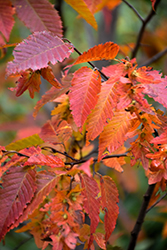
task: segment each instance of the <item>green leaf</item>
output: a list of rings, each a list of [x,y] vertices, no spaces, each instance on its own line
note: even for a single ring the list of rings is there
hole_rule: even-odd
[[[15,142],[11,143],[5,147],[7,151],[8,150],[13,150],[20,151],[20,150],[28,147],[35,146],[42,144],[44,141],[40,138],[38,134],[34,134],[34,135],[24,138]]]

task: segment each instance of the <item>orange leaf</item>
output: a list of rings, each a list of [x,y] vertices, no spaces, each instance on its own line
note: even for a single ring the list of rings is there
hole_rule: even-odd
[[[101,232],[97,232],[93,234],[94,238],[94,239],[97,243],[100,248],[102,249],[106,249],[106,243],[104,239],[104,234],[100,233]]]
[[[71,91],[69,95],[70,104],[75,123],[78,127],[82,127],[87,118],[91,111],[95,106],[97,102],[98,98],[98,93],[100,92],[101,84],[101,78],[99,72],[86,67],[82,67],[82,68],[76,71],[72,80],[72,84]]]
[[[72,0],[65,0],[70,6],[78,12],[81,16],[82,17],[95,29],[97,30],[97,24],[95,19],[93,15],[84,1],[85,0],[76,0],[78,1]]]
[[[102,84],[101,90],[98,101],[95,107],[89,116],[87,120],[87,132],[88,130],[87,137],[87,141],[89,140],[93,140],[102,132],[103,128],[107,123],[107,119],[111,119],[113,115],[113,109],[116,105],[117,103],[118,97],[116,93],[116,84],[110,84],[110,78],[108,81]]]
[[[28,89],[31,98],[34,98],[34,92],[39,92],[40,88],[41,81],[39,72],[26,71],[22,73],[20,78],[18,80],[17,87],[13,89],[16,89],[16,95],[17,97],[21,95]]]
[[[104,44],[100,44],[90,49],[86,52],[85,51],[82,55],[81,54],[73,65],[90,61],[104,60],[110,60],[115,58],[118,53],[119,49],[119,47],[118,45],[113,43],[114,42],[107,42]]]
[[[123,172],[124,171],[122,167],[126,162],[125,161],[124,157],[117,158],[115,157],[116,158],[112,158],[104,159],[103,161],[106,166],[113,168],[119,172]],[[126,148],[123,146],[122,146],[115,151],[110,154],[110,152],[109,155],[112,155],[124,153],[126,152]],[[103,155],[103,157],[108,155],[108,154],[104,154],[106,155]]]
[[[60,83],[58,81],[55,77],[53,73],[52,69],[49,65],[47,68],[42,68],[40,72],[43,78],[49,82],[50,83],[57,88],[59,88],[60,90],[61,87]]]
[[[45,123],[41,130],[40,137],[45,141],[53,143],[63,143],[68,140],[71,136],[72,135],[72,131],[71,127],[65,120],[61,120],[56,117],[58,116],[53,116],[51,120],[47,121],[46,125]]]
[[[36,117],[38,112],[41,108],[44,105],[48,102],[50,102],[54,100],[55,99],[68,91],[71,85],[72,74],[70,74],[68,75],[63,78],[62,79],[61,83],[62,87],[61,89],[58,89],[53,86],[52,88],[45,93],[46,94],[42,96],[41,100],[38,101],[34,109],[35,109],[35,110],[33,114],[34,118]]]
[[[106,233],[105,238],[106,242],[108,240],[115,227],[117,218],[118,217],[119,209],[117,204],[119,200],[118,197],[118,191],[116,186],[114,182],[111,177],[107,176],[101,176],[100,180],[101,190],[101,194],[102,208],[105,212],[104,222],[105,224],[105,229]]]
[[[99,11],[105,7],[106,7],[111,10],[113,9],[123,1],[120,0],[102,0],[100,4],[97,6],[98,10]]]
[[[100,161],[101,157],[101,156],[105,149],[106,148],[108,147],[110,153],[111,152],[112,152],[119,148],[119,147],[123,145],[123,144],[126,139],[126,134],[131,127],[131,114],[123,110],[119,110],[114,112],[114,116],[113,117],[104,128],[103,132],[100,134],[99,143],[99,155],[98,157]]]

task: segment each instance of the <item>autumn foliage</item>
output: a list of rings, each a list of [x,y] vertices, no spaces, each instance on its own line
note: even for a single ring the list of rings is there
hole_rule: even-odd
[[[167,108],[167,77],[158,71],[146,66],[139,67],[135,58],[130,59],[117,57],[120,47],[111,41],[93,47],[84,52],[69,64],[65,64],[61,79],[56,79],[51,66],[70,58],[77,50],[70,40],[63,38],[63,29],[61,17],[48,0],[35,1],[31,0],[4,1],[0,0],[0,13],[2,21],[0,39],[1,49],[8,47],[9,36],[14,24],[13,13],[31,30],[32,34],[14,47],[13,54],[13,60],[8,62],[6,69],[6,77],[18,77],[15,87],[11,89],[16,96],[21,96],[27,89],[32,99],[35,93],[40,91],[41,76],[52,85],[36,104],[33,115],[35,119],[40,109],[48,102],[56,102],[57,104],[51,113],[52,118],[45,123],[39,133],[0,147],[0,159],[1,163],[0,174],[0,181],[2,188],[0,188],[0,239],[4,239],[6,234],[21,223],[26,222],[23,227],[19,228],[16,232],[23,232],[29,230],[34,237],[37,246],[43,250],[50,244],[53,250],[70,249],[75,249],[77,245],[84,244],[84,249],[94,249],[94,242],[102,249],[106,249],[106,245],[115,227],[119,211],[118,205],[119,196],[116,184],[110,176],[98,173],[99,162],[122,173],[128,158],[132,167],[141,162],[148,180],[148,185],[157,184],[163,191],[166,189],[167,173],[167,116],[148,101],[151,99]],[[105,7],[111,9],[122,2],[120,1],[75,1],[65,0],[83,18],[97,30],[97,25],[94,14]],[[114,60],[115,64],[104,67],[100,70],[92,66],[90,61]],[[92,156],[95,138],[98,145],[98,155]],[[73,67],[82,63],[87,63],[88,67],[80,65],[78,69],[73,72]],[[90,217],[90,223],[85,223],[85,216]],[[154,9],[155,1],[150,1],[150,6]],[[101,212],[104,216],[104,221],[100,216]],[[153,201],[157,200],[154,193]],[[98,230],[100,224],[103,230]]]

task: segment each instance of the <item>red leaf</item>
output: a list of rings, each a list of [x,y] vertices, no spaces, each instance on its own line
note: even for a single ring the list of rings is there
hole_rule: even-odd
[[[105,229],[106,233],[105,237],[106,243],[109,238],[115,227],[117,218],[118,217],[119,209],[117,204],[119,200],[118,197],[118,191],[116,186],[113,180],[108,176],[101,176],[100,182],[101,186],[101,196],[102,208],[105,212],[104,222],[105,224]]]
[[[18,79],[17,83],[17,87],[13,89],[17,90],[16,91],[16,95],[17,97],[21,95],[28,89],[31,98],[34,98],[34,92],[39,92],[40,88],[41,80],[40,81],[40,76],[39,72],[26,71],[22,73],[20,78]]]
[[[114,42],[107,42],[104,44],[100,44],[90,49],[86,52],[79,56],[77,60],[73,65],[90,61],[104,60],[110,60],[115,58],[118,53],[119,49],[119,47],[118,45],[113,43]]]
[[[155,6],[154,8],[156,1],[157,0],[151,0],[152,4],[152,8],[155,12]]]
[[[41,108],[44,105],[48,102],[50,102],[54,100],[55,99],[68,91],[71,85],[72,74],[70,74],[66,76],[62,79],[62,88],[60,89],[56,89],[58,88],[53,87],[44,94],[46,95],[43,95],[41,100],[38,101],[34,109],[35,109],[34,113],[33,114],[34,118],[36,117],[38,112]]]
[[[0,222],[0,239],[2,239],[9,230],[10,225],[15,225],[15,223],[18,219],[23,213],[24,209],[27,207],[27,203],[31,201],[33,196],[36,189],[35,178],[36,171],[31,169],[27,170],[29,171],[24,170],[24,168],[15,166],[17,167],[11,167],[9,172],[4,176],[2,178],[3,182],[2,186],[4,187],[0,189],[0,201],[1,199],[0,208],[1,213]]]
[[[54,8],[49,1],[45,0],[36,1],[32,0],[17,0],[16,3],[16,11],[17,15],[31,31],[32,32],[38,31],[42,31],[46,30],[51,32],[55,35],[61,37],[63,36],[62,23],[60,17],[58,13]]]
[[[55,186],[59,178],[55,177],[55,174],[43,171],[39,171],[41,172],[37,172],[36,179],[37,189],[35,193],[34,197],[31,202],[27,207],[24,212],[22,216],[20,216],[18,220],[15,224],[15,225],[10,227],[10,229],[14,229],[12,228],[16,227],[25,220],[27,219],[28,215],[29,214],[33,213],[34,210],[38,208],[38,207],[43,201],[46,197],[52,190]]]
[[[91,69],[86,67],[82,67],[82,68],[76,71],[72,80],[72,84],[71,91],[69,95],[70,104],[75,123],[78,127],[82,127],[87,118],[87,117],[96,104],[98,99],[98,93],[100,92],[101,84],[101,78],[98,71],[97,70],[95,71]]]
[[[90,166],[93,162],[93,157],[92,157],[87,161],[85,162],[77,168],[79,168],[79,170],[83,170],[90,178],[92,176],[90,168]]]
[[[53,73],[52,69],[49,65],[47,68],[42,68],[40,72],[43,78],[49,82],[50,83],[57,88],[59,88],[60,90],[61,87],[60,83],[58,81],[55,77]]]
[[[85,174],[83,174],[79,177],[81,177],[81,184],[84,189],[82,192],[83,196],[85,197],[84,202],[84,208],[86,212],[89,216],[91,220],[90,231],[91,235],[92,234],[94,233],[99,222],[99,215],[100,203],[98,199],[97,198],[98,192],[99,194],[99,189],[97,184],[93,177],[90,177]],[[91,243],[91,239],[90,238],[88,249],[89,249]]]
[[[9,40],[10,34],[14,24],[14,20],[13,16],[14,12],[15,12],[13,7],[12,6],[10,1],[8,0],[0,0],[0,33],[1,31],[3,35],[8,42]],[[4,40],[0,41],[3,42],[3,41]],[[3,39],[2,37],[1,39]]]
[[[64,170],[64,163],[61,159],[56,156],[52,155],[44,155],[41,153],[37,155],[34,155],[30,156],[28,160],[24,163],[24,166],[39,165],[45,166],[44,165],[48,166],[52,168],[54,168],[54,172],[57,174],[64,173],[63,168]]]
[[[57,63],[57,61],[61,62],[66,58],[68,58],[72,51],[72,49],[69,44],[65,44],[59,37],[55,36],[53,36],[50,32],[44,31],[42,32],[36,32],[23,41],[15,47],[13,54],[14,55],[14,59],[13,61],[8,63],[7,68],[7,76],[14,74],[21,71],[24,71],[31,68],[32,70],[36,70],[47,67],[49,62],[53,64]]]
[[[34,154],[38,154],[42,151],[41,150],[39,147],[35,148],[36,147],[29,147],[31,148],[26,148],[22,150],[19,150],[19,153],[24,155],[22,156],[20,156],[16,154],[14,154],[11,158],[5,165],[6,170],[5,171],[11,167],[14,166],[20,165],[24,163],[27,158],[26,156],[30,156]],[[7,149],[10,144],[7,146],[6,147]],[[23,146],[23,141],[22,144]]]
[[[65,120],[61,120],[56,117],[58,116],[53,116],[51,120],[47,121],[47,123],[43,126],[41,130],[40,137],[45,141],[52,143],[63,143],[69,139],[72,135],[72,131],[71,127]]]
[[[150,73],[155,81],[159,82],[157,83],[149,84],[144,86],[145,89],[144,89],[143,93],[147,94],[148,96],[152,98],[156,101],[163,105],[163,106],[167,108],[167,97],[166,99],[167,93],[167,87],[166,89],[167,83],[167,76],[163,77],[165,78],[161,78],[162,76],[162,72],[160,75],[158,71],[155,70],[151,72]]]
[[[65,242],[70,249],[75,249],[76,248],[77,240],[77,236],[79,235],[73,232],[70,232],[65,239]]]
[[[159,144],[166,144],[167,142],[167,128],[162,128],[166,131],[164,132],[160,135],[161,136],[156,137],[150,141],[150,143]]]

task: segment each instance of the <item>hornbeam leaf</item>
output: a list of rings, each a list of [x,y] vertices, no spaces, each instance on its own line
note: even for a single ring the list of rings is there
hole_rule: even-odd
[[[108,81],[102,84],[101,90],[98,101],[95,107],[89,116],[87,120],[87,132],[88,130],[87,137],[87,141],[90,140],[94,140],[102,131],[104,127],[107,123],[107,119],[112,119],[113,114],[113,110],[117,103],[118,97],[117,93],[116,92],[116,84],[110,84],[110,78]]]
[[[69,95],[70,104],[75,123],[78,127],[82,127],[87,118],[91,111],[95,106],[97,102],[98,98],[98,93],[100,92],[101,84],[101,78],[99,72],[86,67],[82,67],[82,68],[76,71],[72,80],[72,84],[71,91]]]
[[[104,44],[100,44],[90,49],[86,52],[85,51],[82,55],[81,54],[73,65],[90,61],[104,60],[110,60],[115,58],[118,53],[119,49],[119,47],[118,45],[113,43],[114,42],[107,42]]]
[[[154,138],[150,141],[150,143],[159,144],[166,144],[167,142],[167,127],[165,128],[164,129],[165,133],[164,131],[161,135]]]
[[[144,87],[145,88],[143,92],[148,95],[148,96],[152,98],[157,102],[158,102],[163,105],[163,106],[167,108],[167,97],[166,99],[167,93],[167,76],[163,77],[165,78],[160,78],[162,77],[162,73],[159,74],[159,72],[155,70],[151,72],[148,73],[153,77],[154,77],[153,79],[159,83],[147,84],[145,84]]]
[[[106,249],[106,243],[104,238],[104,234],[100,233],[101,232],[97,232],[93,234],[94,238],[94,239],[98,245],[101,249]]]
[[[111,177],[107,176],[101,176],[100,180],[101,192],[101,196],[102,208],[105,212],[104,220],[106,235],[105,233],[105,237],[106,243],[109,238],[115,227],[117,218],[118,217],[119,209],[117,204],[119,200],[118,197],[118,191],[116,186],[114,182]]]
[[[20,151],[21,149],[28,148],[32,146],[36,146],[42,144],[43,142],[43,141],[39,136],[38,134],[34,134],[34,135],[24,138],[15,142],[11,143],[10,144],[6,146],[6,150],[13,150]]]
[[[55,99],[68,91],[71,85],[72,74],[68,74],[68,75],[63,78],[62,77],[61,86],[62,88],[60,89],[53,87],[45,93],[46,94],[42,96],[41,100],[38,101],[34,109],[35,109],[34,113],[33,114],[34,118],[36,117],[38,112],[43,106],[44,105],[48,102],[50,102],[54,100]]]
[[[61,87],[60,83],[59,82],[55,77],[53,73],[52,69],[49,65],[47,68],[42,68],[40,72],[40,73],[44,79],[48,81],[50,83],[55,87],[60,89]]]
[[[65,0],[70,6],[78,12],[81,16],[82,17],[95,29],[97,30],[97,24],[95,19],[93,15],[89,9],[87,5],[84,1],[85,0],[76,0],[78,1],[72,0]]]
[[[71,127],[67,122],[67,121],[59,119],[57,116],[53,116],[51,120],[47,121],[42,128],[40,133],[40,137],[45,141],[56,144],[57,143],[63,143],[67,141],[72,135],[72,131]]]
[[[15,11],[14,10],[14,9],[11,4],[11,1],[7,0],[3,1],[4,0],[0,0],[0,33],[1,31],[3,35],[8,42],[9,40],[10,34],[14,24],[14,20],[13,15]],[[3,43],[3,38],[1,38],[1,43]]]
[[[84,208],[86,212],[89,216],[91,220],[90,231],[91,235],[92,234],[94,233],[99,222],[99,215],[100,203],[98,199],[97,198],[98,192],[99,194],[99,189],[97,184],[93,177],[89,177],[88,175],[84,174],[83,174],[80,176],[81,180],[81,184],[84,189],[82,192],[83,196],[85,197],[84,202]],[[90,245],[92,242],[92,237],[90,237],[88,250],[90,246]]]
[[[49,1],[45,0],[36,1],[32,0],[16,0],[16,5],[15,3],[16,11],[17,15],[22,22],[33,32],[38,31],[42,31],[46,30],[51,32],[59,37],[62,37],[63,35],[62,23],[60,17],[58,13],[54,8]]]
[[[61,159],[54,155],[45,155],[41,153],[38,154],[30,156],[26,162],[25,161],[24,166],[42,165],[46,165],[52,168],[54,168],[54,172],[57,174],[63,173],[66,172],[62,170],[64,170],[64,166],[65,166],[63,161]]]
[[[17,86],[14,88],[12,88],[16,90],[16,95],[17,97],[21,95],[28,89],[29,91],[30,96],[33,100],[34,96],[34,92],[39,92],[40,90],[40,86],[41,82],[40,75],[38,71],[34,72],[30,71],[26,70],[28,71],[23,72],[17,82]]]
[[[8,173],[2,177],[3,184],[2,185],[3,188],[0,188],[0,201],[1,199],[0,208],[1,213],[0,222],[0,239],[2,239],[6,234],[9,230],[9,227],[14,224],[23,213],[24,209],[26,208],[28,203],[31,201],[36,189],[35,179],[36,171],[31,169],[30,168],[27,172],[24,168],[15,166],[17,167],[11,167]]]
[[[37,70],[47,67],[49,62],[53,64],[57,63],[57,61],[61,62],[66,58],[68,58],[72,51],[72,46],[71,48],[69,44],[64,43],[59,37],[55,36],[52,35],[52,33],[45,31],[41,31],[43,32],[36,32],[23,41],[15,47],[13,54],[14,55],[14,59],[13,61],[8,63],[7,68],[7,76],[14,74],[18,72],[24,71],[28,69]]]
[[[27,207],[24,212],[24,214],[20,216],[16,223],[9,228],[12,229],[15,227],[16,227],[25,220],[27,219],[28,215],[33,213],[34,210],[38,208],[38,207],[43,201],[46,197],[52,190],[55,186],[59,178],[57,177],[52,173],[47,172],[43,171],[41,171],[37,173],[36,178],[37,189],[33,198],[31,202]]]
[[[91,12],[91,13],[95,14],[93,13],[97,12],[97,7],[99,3],[100,5],[101,1],[102,0],[92,0],[94,1],[90,0],[84,0],[84,1],[87,5],[89,9]]]
[[[113,117],[104,128],[103,132],[100,134],[99,143],[99,154],[98,158],[101,159],[101,156],[105,149],[108,147],[110,153],[111,153],[123,145],[123,144],[126,139],[126,134],[131,127],[131,114],[123,110],[119,110],[114,112],[114,116]]]

